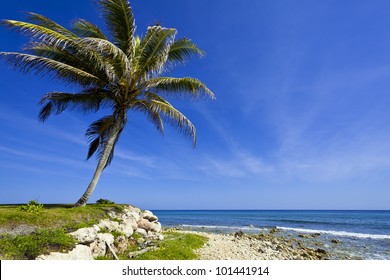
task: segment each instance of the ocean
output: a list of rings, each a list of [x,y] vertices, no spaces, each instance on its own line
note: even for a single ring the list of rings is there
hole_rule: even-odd
[[[156,210],[152,211],[158,216],[163,227],[180,227],[185,229],[216,232],[229,233],[241,231],[248,233],[259,233],[263,230],[268,230],[272,228],[277,228],[281,230],[279,234],[300,238],[309,246],[313,247],[323,244],[326,250],[334,254],[336,259],[342,259],[346,256],[356,259],[390,260],[390,211],[341,211],[281,210],[176,210]],[[309,235],[314,233],[320,233],[319,237],[303,239],[298,235]]]

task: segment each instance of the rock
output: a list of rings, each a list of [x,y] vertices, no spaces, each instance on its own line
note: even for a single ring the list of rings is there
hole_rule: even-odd
[[[107,251],[107,247],[106,243],[110,244],[111,246],[114,242],[114,236],[108,233],[100,233],[96,235],[98,236],[97,237],[94,242],[90,244],[90,248],[93,256],[94,258],[105,255]]]
[[[120,224],[118,230],[123,233],[126,237],[130,237],[134,232],[134,230],[131,223],[126,223],[124,224]]]
[[[53,252],[48,255],[41,255],[36,258],[36,260],[93,260],[92,252],[91,251],[90,247],[83,245],[76,245],[76,247],[71,251],[67,253],[63,253]]]
[[[156,221],[157,223],[158,219],[157,216],[154,215],[151,211],[147,210],[146,210],[142,212],[141,217],[142,218],[147,220],[151,222],[152,222]]]
[[[111,221],[107,219],[103,220],[101,220],[98,225],[99,227],[107,230],[111,232],[117,230],[119,226],[119,223],[115,221]]]
[[[94,241],[94,240],[97,236],[97,231],[95,227],[91,227],[87,228],[81,228],[74,232],[70,233],[70,235],[74,237],[77,241],[83,244],[88,244]]]
[[[138,228],[136,231],[136,233],[140,234],[145,237],[148,235],[148,234],[145,229],[141,228]]]
[[[326,254],[327,253],[326,250],[319,248],[315,251],[318,253],[322,254]]]
[[[317,237],[314,235],[310,235],[302,234],[297,235],[302,238],[303,238],[307,239]]]
[[[239,231],[235,233],[234,236],[236,238],[242,238],[244,235],[245,234],[241,231]]]
[[[138,220],[136,219],[132,216],[128,217],[128,218],[123,220],[123,224],[127,224],[131,225],[132,229],[135,230],[138,228],[138,222],[139,218]]]
[[[150,222],[149,220],[141,218],[138,222],[138,227],[147,231],[160,232],[161,232],[162,228],[161,229],[161,224],[158,222]]]
[[[331,242],[335,244],[337,244],[341,243],[341,241],[337,239],[332,239]]]
[[[117,218],[117,216],[115,212],[111,211],[110,211],[107,213],[109,217],[110,216],[112,218]]]
[[[281,230],[275,227],[275,228],[270,229],[269,233],[272,234],[280,232]]]

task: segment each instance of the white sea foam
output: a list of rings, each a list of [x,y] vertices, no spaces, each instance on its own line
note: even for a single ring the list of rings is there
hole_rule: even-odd
[[[299,232],[304,233],[314,233],[327,234],[337,236],[350,237],[370,239],[390,239],[390,235],[370,234],[350,232],[340,231],[317,230],[309,229],[298,228],[282,227],[276,227],[279,229],[283,230]],[[244,226],[241,227],[237,226],[221,226],[199,225],[191,225],[183,224],[182,227],[187,228],[195,228],[202,229],[219,230],[217,229],[231,231],[237,230],[248,231],[258,231],[263,229],[263,228]]]
[[[381,239],[390,239],[390,235],[371,234],[359,233],[352,232],[338,231],[317,230],[307,229],[297,228],[281,227],[277,227],[278,229],[292,231],[306,233],[316,233],[327,234],[336,236],[353,237],[360,238]]]
[[[245,226],[240,227],[236,226],[219,226],[201,225],[189,225],[183,224],[182,227],[189,228],[211,229],[211,230],[215,229],[216,230],[220,229],[231,230],[242,230],[246,231],[261,230],[261,228]]]

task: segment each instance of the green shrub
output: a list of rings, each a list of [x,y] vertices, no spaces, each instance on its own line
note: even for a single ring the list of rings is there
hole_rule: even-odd
[[[30,200],[28,204],[20,206],[20,210],[24,212],[34,213],[35,214],[39,214],[43,206],[43,204],[39,204],[36,200]]]
[[[96,202],[96,204],[101,205],[112,205],[116,203],[107,199],[98,199]]]

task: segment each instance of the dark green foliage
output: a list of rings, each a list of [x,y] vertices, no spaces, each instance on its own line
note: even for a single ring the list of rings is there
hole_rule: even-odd
[[[107,199],[98,199],[96,202],[96,204],[101,206],[106,205],[113,205],[116,203]]]

